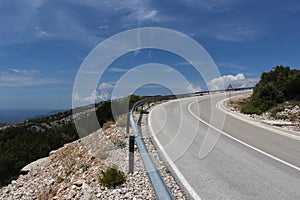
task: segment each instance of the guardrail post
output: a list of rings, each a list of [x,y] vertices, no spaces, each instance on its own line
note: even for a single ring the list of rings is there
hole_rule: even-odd
[[[129,172],[127,173],[133,173],[134,169],[134,147],[135,137],[133,136],[129,136]]]
[[[127,120],[126,127],[126,131],[127,135],[129,135],[130,121],[130,114],[128,111],[127,116]]]

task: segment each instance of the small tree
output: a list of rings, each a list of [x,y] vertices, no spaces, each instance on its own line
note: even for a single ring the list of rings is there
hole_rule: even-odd
[[[110,188],[110,187],[114,187],[121,184],[125,182],[126,178],[126,177],[125,173],[119,170],[118,169],[116,166],[112,166],[105,171],[101,171],[101,175],[99,179],[99,182],[103,185]]]
[[[241,107],[241,112],[248,114],[261,114],[266,111],[273,107],[277,104],[289,100],[300,99],[300,70],[291,70],[289,67],[277,66],[271,71],[266,73],[266,72],[262,73],[261,79],[254,89],[253,94],[249,100]]]

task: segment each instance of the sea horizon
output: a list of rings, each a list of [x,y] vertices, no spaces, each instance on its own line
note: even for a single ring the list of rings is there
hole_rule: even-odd
[[[6,123],[17,122],[15,123],[23,122],[26,120],[40,116],[45,115],[47,115],[54,111],[56,109],[0,109],[0,123]]]

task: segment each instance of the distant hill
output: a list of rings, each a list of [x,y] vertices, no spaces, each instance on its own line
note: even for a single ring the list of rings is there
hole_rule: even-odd
[[[286,101],[293,100],[300,100],[300,70],[292,69],[289,67],[279,66],[275,66],[272,71],[262,73],[259,83],[255,86],[252,95],[241,108],[241,112],[247,114],[261,114],[266,111],[275,106]]]
[[[51,111],[46,114],[37,115],[33,117],[32,118],[32,119],[37,118],[43,118],[48,116],[53,115],[67,111],[68,110],[54,110],[52,111]]]
[[[8,184],[20,174],[20,170],[26,165],[40,158],[48,156],[50,151],[60,148],[66,143],[68,143],[78,139],[79,137],[74,123],[73,114],[76,113],[76,123],[82,124],[89,123],[91,116],[91,114],[94,110],[90,108],[96,108],[96,114],[101,128],[105,122],[114,120],[111,108],[111,101],[106,101],[96,104],[82,107],[66,111],[38,118],[29,119],[22,123],[19,123],[13,126],[0,130],[0,187]],[[128,112],[128,108],[124,108],[124,102],[129,102],[129,107],[132,107],[135,102],[143,98],[135,95],[128,96],[130,97],[117,100],[114,105],[119,115]],[[89,127],[84,126],[83,132],[86,134],[96,131],[98,127],[88,126]]]

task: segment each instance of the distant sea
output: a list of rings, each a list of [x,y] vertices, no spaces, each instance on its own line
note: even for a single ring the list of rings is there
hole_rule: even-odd
[[[0,122],[22,122],[28,119],[33,118],[39,116],[46,115],[50,114],[53,110],[38,110],[20,109],[0,109]]]

